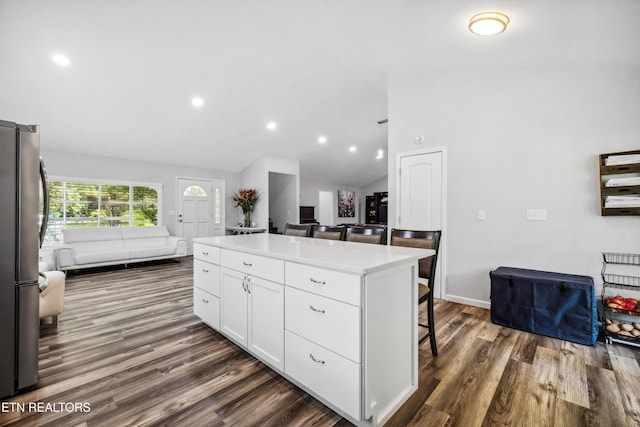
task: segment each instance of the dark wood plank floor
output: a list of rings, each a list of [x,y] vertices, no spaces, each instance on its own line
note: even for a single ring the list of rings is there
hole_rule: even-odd
[[[58,328],[42,330],[40,341],[40,380],[36,389],[1,402],[0,425],[39,426],[146,426],[150,425],[185,426],[295,426],[335,426],[349,423],[206,326],[192,314],[192,259],[186,258],[181,261],[147,265],[117,270],[84,272],[68,276],[64,313],[60,316]],[[487,310],[437,300],[435,309],[440,356],[432,358],[428,340],[420,346],[419,389],[386,425],[395,426],[640,426],[640,351],[622,345],[588,347],[492,325]],[[39,403],[45,412],[20,411],[18,406]],[[86,405],[70,412],[73,404]]]

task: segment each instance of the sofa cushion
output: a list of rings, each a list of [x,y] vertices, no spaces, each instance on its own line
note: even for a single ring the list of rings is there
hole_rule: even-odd
[[[90,252],[97,252],[106,251],[126,249],[125,248],[122,240],[97,240],[95,241],[80,242],[68,244],[74,251],[75,253]]]
[[[125,227],[121,228],[122,238],[127,240],[131,239],[152,238],[165,238],[170,236],[167,226],[162,226],[152,226],[130,227]]]
[[[124,247],[132,250],[138,248],[158,247],[171,246],[175,248],[175,244],[170,244],[168,237],[151,237],[149,238],[145,238],[127,239],[123,240]]]
[[[111,250],[105,250],[83,251],[76,253],[75,260],[75,264],[81,265],[84,264],[89,264],[114,261],[126,260],[130,258],[130,251],[127,249],[115,249]]]
[[[121,228],[117,227],[104,227],[102,228],[89,228],[67,229],[62,229],[63,238],[63,242],[68,244],[72,243],[102,241],[122,240],[122,235]]]
[[[176,254],[176,246],[149,246],[147,247],[142,247],[132,248],[130,251],[132,259],[141,258],[148,258]]]

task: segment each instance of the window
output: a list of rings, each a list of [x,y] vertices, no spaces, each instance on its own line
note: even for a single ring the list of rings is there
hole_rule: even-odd
[[[161,184],[112,183],[100,182],[88,182],[84,180],[69,178],[51,178],[49,183],[50,203],[49,220],[44,245],[50,245],[62,239],[61,230],[65,228],[83,228],[106,227],[135,226],[153,226],[159,224],[159,208],[161,201]]]
[[[221,191],[220,187],[216,187],[215,190],[215,200],[214,202],[215,206],[214,210],[215,214],[214,216],[215,224],[221,224],[221,220],[222,214],[221,210],[222,208],[222,200]]]
[[[196,185],[189,185],[184,191],[183,196],[192,197],[207,197],[207,195],[206,191],[202,186]]]

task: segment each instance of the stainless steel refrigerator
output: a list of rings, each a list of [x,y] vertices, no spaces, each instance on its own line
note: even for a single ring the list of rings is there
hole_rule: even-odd
[[[38,269],[38,253],[46,223],[47,211],[43,216],[43,221],[39,221],[41,181],[46,194],[46,181],[40,159],[40,148],[39,127],[35,125],[23,125],[0,120],[0,398],[9,396],[36,384],[38,379],[39,302]]]

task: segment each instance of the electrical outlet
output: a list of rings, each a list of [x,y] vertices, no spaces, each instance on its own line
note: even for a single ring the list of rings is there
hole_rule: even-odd
[[[546,221],[547,219],[547,210],[545,209],[527,209],[526,214],[526,220],[541,221]]]

